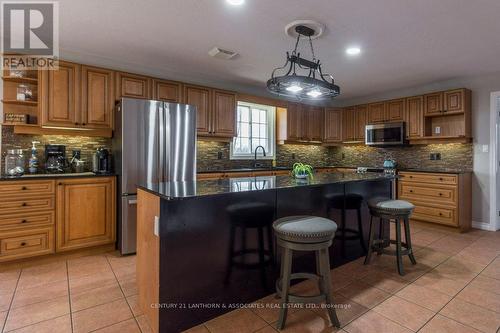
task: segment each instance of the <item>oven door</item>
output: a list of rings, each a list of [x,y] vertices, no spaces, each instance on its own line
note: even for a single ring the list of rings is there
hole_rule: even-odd
[[[392,123],[369,125],[366,126],[365,144],[372,146],[380,146],[401,145],[405,145],[405,125],[402,121],[397,123]]]

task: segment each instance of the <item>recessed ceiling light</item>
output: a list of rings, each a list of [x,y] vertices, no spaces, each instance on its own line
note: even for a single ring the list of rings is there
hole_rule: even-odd
[[[245,0],[226,0],[227,3],[233,5],[237,6],[242,5],[244,4]]]
[[[353,56],[355,55],[359,55],[361,53],[361,49],[358,47],[350,47],[346,49],[346,54]]]

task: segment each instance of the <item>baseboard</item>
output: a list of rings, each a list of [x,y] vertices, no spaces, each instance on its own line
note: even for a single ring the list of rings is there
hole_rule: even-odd
[[[485,223],[481,222],[472,221],[472,227],[478,229],[490,231],[496,231],[496,229],[495,225],[489,223]]]

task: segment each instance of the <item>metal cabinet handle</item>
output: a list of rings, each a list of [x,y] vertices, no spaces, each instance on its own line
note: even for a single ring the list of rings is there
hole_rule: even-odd
[[[413,190],[409,190],[410,193],[413,193]]]
[[[441,177],[438,179],[441,181],[445,180]]]
[[[444,215],[440,212],[439,215],[440,216]]]
[[[24,219],[20,222],[23,223],[27,223],[27,220]]]
[[[439,192],[439,196],[442,196],[444,194],[440,193]]]
[[[22,242],[21,244],[20,242],[20,246],[26,246],[27,245],[26,242]]]
[[[27,187],[23,186],[22,189],[23,190],[27,190]]]
[[[27,204],[28,203],[24,202],[23,201],[22,206],[27,206]]]

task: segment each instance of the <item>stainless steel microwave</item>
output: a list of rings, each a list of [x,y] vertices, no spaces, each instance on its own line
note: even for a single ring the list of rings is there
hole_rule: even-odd
[[[405,122],[396,122],[394,123],[388,123],[380,124],[366,125],[365,132],[365,144],[371,146],[388,146],[403,145],[407,144],[405,133]]]

